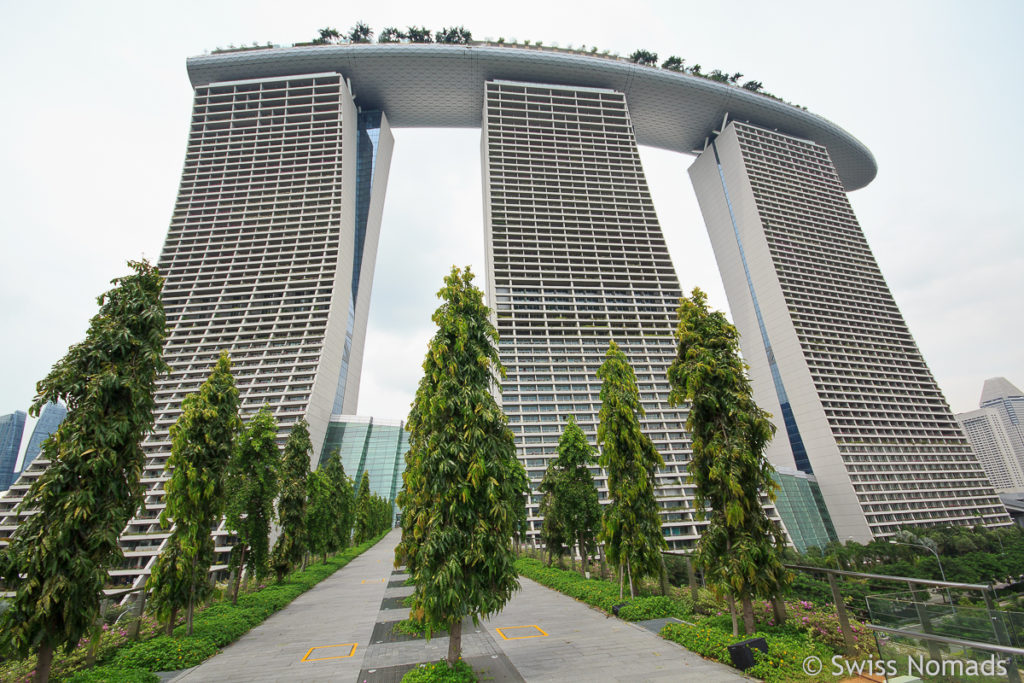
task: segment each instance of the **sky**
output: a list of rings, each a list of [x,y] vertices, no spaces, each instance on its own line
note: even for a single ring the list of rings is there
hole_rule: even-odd
[[[1024,106],[1024,4],[1017,2],[733,2],[541,2],[491,3],[467,2],[268,2],[235,0],[158,2],[0,2],[0,63],[4,64],[4,92],[0,104],[0,414],[28,408],[37,382],[84,332],[110,279],[125,273],[128,259],[158,259],[169,223],[184,157],[192,97],[184,59],[229,45],[273,42],[280,45],[309,40],[325,25],[345,30],[360,20],[378,31],[385,26],[467,27],[475,37],[594,47],[626,55],[639,48],[762,81],[766,89],[844,127],[873,150],[880,172],[869,186],[850,195],[854,210],[914,337],[954,412],[975,409],[984,379],[1001,375],[1024,387],[1024,216],[1020,208],[1024,133],[1018,121]],[[402,419],[414,394],[443,275],[454,265],[471,265],[483,287],[483,220],[478,129],[397,129],[372,297],[358,413]],[[715,307],[728,310],[724,292],[688,175],[689,156],[641,147],[641,156],[658,213],[684,292],[700,285]]]

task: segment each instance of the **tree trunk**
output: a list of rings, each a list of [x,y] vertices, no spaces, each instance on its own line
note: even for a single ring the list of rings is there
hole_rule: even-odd
[[[584,549],[585,547],[582,540],[578,539],[576,544],[580,547],[581,561],[581,572],[584,577],[586,577],[588,571],[589,565],[589,558],[588,554]]]
[[[450,666],[454,667],[461,655],[462,620],[460,619],[452,623],[449,629],[449,644],[447,661]]]
[[[776,625],[781,626],[785,624],[787,617],[786,609],[784,600],[779,596],[775,596],[771,600],[773,611],[775,617]]]
[[[177,616],[178,607],[172,607],[168,622],[166,628],[166,635],[171,637]]]
[[[193,619],[195,595],[195,574],[198,562],[198,556],[193,554],[192,567],[192,582],[190,585],[190,589],[186,620],[187,626],[186,634],[190,637],[193,635]]]
[[[738,625],[735,598],[730,594],[728,598],[730,612],[732,624],[732,633],[733,637],[738,637]]]
[[[128,630],[128,637],[130,641],[136,641],[138,640],[141,627],[141,623],[144,613],[147,591],[144,589],[140,592],[134,608],[134,619]]]
[[[569,550],[572,571],[575,572],[576,570],[576,565],[575,550],[574,545],[570,545]]]
[[[748,636],[754,634],[756,629],[751,597],[747,594],[742,597],[742,608],[745,631]]]
[[[688,581],[693,609],[693,611],[696,615],[699,611],[698,608],[699,596],[696,578],[692,560],[689,556],[686,559],[686,563],[688,575]]]
[[[621,600],[623,597],[623,590],[625,574],[621,560],[618,569],[619,576],[620,580],[620,584],[619,599]]]
[[[629,580],[630,593],[631,599],[635,598],[635,594],[634,585],[629,559],[627,556],[626,561],[626,567]]]
[[[662,595],[668,597],[670,594],[670,588],[667,573],[667,568],[664,560],[664,556],[660,554],[660,582]]]
[[[41,644],[39,648],[34,678],[33,679],[34,683],[47,683],[49,679],[52,660],[54,650],[52,646],[47,644]]]
[[[235,582],[232,599],[232,604],[237,604],[238,595],[239,591],[239,587],[242,581],[242,576],[245,569],[245,559],[247,547],[247,544],[243,545]]]

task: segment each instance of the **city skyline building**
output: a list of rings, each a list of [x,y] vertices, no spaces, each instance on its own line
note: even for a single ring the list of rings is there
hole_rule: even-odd
[[[962,523],[969,512],[991,524],[1010,523],[919,355],[856,225],[845,193],[869,184],[878,170],[870,151],[852,135],[821,117],[743,88],[612,58],[561,50],[490,45],[372,44],[229,50],[188,59],[194,102],[180,186],[160,264],[168,324],[165,357],[172,371],[157,383],[155,432],[144,442],[146,503],[121,536],[126,564],[110,573],[116,582],[141,584],[169,533],[159,525],[170,445],[168,430],[180,413],[181,399],[201,386],[222,349],[230,352],[244,419],[267,403],[279,421],[281,441],[300,416],[309,421],[314,463],[343,435],[338,416],[356,412],[367,317],[393,139],[389,127],[481,127],[487,295],[500,336],[499,354],[508,371],[503,398],[518,451],[536,489],[566,417],[574,413],[593,442],[600,403],[596,371],[612,338],[622,347],[637,373],[646,430],[667,464],[656,474],[665,538],[674,549],[691,545],[700,533],[685,472],[690,455],[685,408],[668,407],[666,369],[676,354],[673,335],[680,282],[667,251],[637,152],[641,144],[698,156],[691,173],[740,330],[758,403],[778,417],[772,460],[815,474],[839,537],[885,537],[901,524]],[[37,458],[12,494],[0,497],[0,536],[15,532],[17,502],[47,463]],[[729,220],[725,182],[743,222]],[[817,318],[796,330],[794,310]],[[749,299],[756,292],[764,320],[756,319]],[[534,490],[529,501],[534,534],[538,523]]]
[[[7,491],[16,479],[16,467],[27,415],[24,411],[20,410],[0,417],[0,491]]]
[[[989,476],[997,491],[1024,491],[1024,399],[1024,393],[1004,377],[988,378],[984,383],[978,409],[957,414],[956,418],[962,427],[979,461]]]
[[[345,473],[352,479],[357,490],[364,473],[368,474],[371,492],[393,502],[393,514],[397,515],[397,506],[394,502],[401,487],[405,461],[404,456],[409,447],[409,440],[404,421],[348,415],[333,415],[329,422],[318,466],[322,465],[334,450],[338,450]]]
[[[908,329],[864,237],[827,147],[818,143],[732,119],[711,139],[689,171],[714,249],[758,405],[772,414],[778,431],[766,454],[773,463],[815,475],[838,536],[863,542],[892,535],[905,525],[1009,523],[1006,511],[967,442]]]
[[[40,453],[42,442],[55,432],[67,415],[67,409],[63,404],[51,402],[44,405],[32,431],[24,450],[24,455],[16,477],[23,471],[27,469]]]

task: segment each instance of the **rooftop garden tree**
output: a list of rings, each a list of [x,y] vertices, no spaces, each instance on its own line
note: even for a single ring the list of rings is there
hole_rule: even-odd
[[[433,42],[431,31],[425,27],[409,26],[405,33],[406,36],[411,43],[429,43]]]
[[[349,31],[346,37],[352,43],[371,43],[374,33],[372,28],[363,22],[357,22]]]
[[[380,43],[397,43],[406,38],[406,35],[398,29],[394,27],[386,27],[379,32],[377,42]]]
[[[237,575],[245,570],[247,575],[260,579],[265,575],[269,556],[269,534],[273,519],[273,505],[278,493],[281,464],[281,456],[277,441],[278,424],[267,406],[263,406],[250,421],[237,441],[235,450],[228,467],[227,503],[226,512],[227,527],[237,535],[238,543],[231,562],[237,565]],[[240,582],[236,576],[232,600],[236,602]]]
[[[608,474],[609,504],[604,508],[601,535],[606,544],[607,558],[619,568],[621,598],[623,578],[628,577],[631,597],[635,597],[635,584],[641,577],[658,575],[662,570],[661,552],[665,547],[655,494],[655,470],[665,464],[650,439],[642,432],[639,420],[644,414],[640,401],[635,375],[625,355],[613,340],[596,375],[602,382],[597,443],[601,449],[600,464]]]
[[[448,660],[453,665],[461,654],[461,620],[468,615],[476,621],[500,610],[518,587],[511,537],[519,531],[526,476],[516,457],[512,433],[494,395],[504,371],[497,352],[497,333],[489,319],[482,292],[472,284],[472,271],[453,268],[439,293],[442,303],[432,317],[437,328],[423,364],[424,370],[409,417],[410,444],[399,502],[402,509],[402,539],[396,551],[396,561],[407,564],[415,584],[411,617],[423,622],[428,630],[447,629],[450,633]]]
[[[684,60],[677,56],[671,56],[662,63],[661,68],[672,71],[681,72],[685,72]]]
[[[638,49],[629,56],[629,60],[635,63],[647,66],[657,66],[658,56],[657,54],[643,49]]]
[[[472,35],[470,31],[461,26],[445,27],[435,33],[435,42],[447,44],[468,44],[472,39]]]
[[[767,414],[754,403],[745,365],[740,358],[737,331],[721,312],[708,310],[705,293],[695,287],[690,298],[680,299],[676,358],[668,372],[671,405],[690,404],[686,427],[693,441],[693,456],[689,468],[697,514],[710,522],[698,542],[695,561],[703,568],[710,588],[741,603],[745,631],[751,635],[755,628],[752,602],[755,597],[778,597],[792,579],[782,563],[785,540],[781,527],[767,517],[761,499],[775,500],[774,470],[763,453],[775,430]]]
[[[335,495],[324,469],[320,468],[311,472],[307,479],[307,505],[306,528],[308,535],[308,550],[314,555],[320,555],[325,563],[328,555],[337,546],[334,536],[336,529],[336,520],[344,515],[339,498]]]
[[[540,490],[542,494],[538,512],[542,519],[540,537],[547,551],[547,566],[551,565],[553,558],[557,557],[560,563],[567,547],[571,542],[567,535],[557,512],[556,501],[556,481],[559,475],[553,459],[545,472],[540,485]]]
[[[322,467],[332,494],[335,498],[337,507],[340,513],[333,521],[333,527],[330,537],[332,541],[327,552],[335,552],[348,546],[351,541],[355,505],[352,479],[345,474],[338,449],[334,449]]]
[[[122,559],[117,537],[145,499],[140,480],[145,458],[140,443],[152,427],[156,376],[168,369],[161,358],[165,332],[165,316],[160,297],[163,281],[155,267],[144,261],[128,263],[135,273],[113,280],[113,288],[98,298],[99,312],[92,318],[84,341],[71,347],[37,386],[37,393],[30,411],[35,417],[46,403],[61,400],[69,411],[56,432],[43,442],[41,456],[51,464],[30,488],[18,510],[38,511],[23,522],[0,554],[0,576],[14,595],[7,609],[0,614],[0,644],[7,655],[24,657],[34,651],[38,653],[35,681],[48,681],[53,652],[62,646],[69,653],[97,620],[108,570]]]
[[[193,614],[196,602],[205,598],[212,589],[207,575],[214,556],[214,540],[210,532],[223,513],[225,504],[225,475],[241,423],[238,416],[239,396],[231,371],[231,364],[227,352],[222,352],[208,379],[197,392],[183,399],[181,416],[170,429],[172,445],[167,467],[172,468],[170,480],[165,485],[166,506],[160,517],[161,527],[173,521],[174,527],[163,551],[158,558],[146,585],[152,589],[152,605],[160,615],[169,617],[169,629],[173,626],[177,610],[187,606],[187,634],[192,636]]]
[[[308,548],[308,537],[306,529],[307,487],[312,450],[307,421],[303,418],[296,422],[290,433],[284,449],[280,498],[278,502],[278,522],[282,530],[272,550],[270,564],[277,577],[278,583],[282,582],[285,574],[301,562]]]
[[[358,545],[373,537],[373,505],[368,472],[364,471],[360,481],[359,487],[355,502],[354,532],[354,542]]]
[[[330,27],[320,28],[318,37],[313,39],[312,43],[317,44],[336,44],[340,42],[341,34],[335,29]]]

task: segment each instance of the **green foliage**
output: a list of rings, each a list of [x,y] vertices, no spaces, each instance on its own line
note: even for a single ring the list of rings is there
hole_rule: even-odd
[[[202,637],[174,638],[167,636],[158,636],[147,641],[137,642],[121,649],[114,658],[114,664],[120,667],[139,669],[147,671],[173,671],[195,666],[216,653],[218,648],[211,640]]]
[[[746,604],[755,597],[779,595],[791,579],[781,560],[786,541],[780,527],[768,518],[761,503],[762,494],[774,501],[776,485],[772,479],[773,469],[763,453],[775,430],[767,415],[753,401],[745,367],[739,355],[738,333],[721,312],[707,310],[705,293],[695,288],[690,299],[680,299],[677,358],[667,372],[671,388],[669,399],[671,405],[691,404],[686,425],[692,439],[693,456],[689,468],[697,514],[710,520],[698,543],[695,558],[713,589],[731,594]],[[752,629],[748,614],[747,628]]]
[[[0,575],[8,588],[17,592],[0,618],[0,642],[5,653],[23,657],[36,648],[66,648],[69,652],[97,619],[102,588],[107,580],[107,571],[122,558],[117,542],[119,534],[145,499],[139,482],[144,462],[141,440],[151,430],[154,386],[157,375],[167,369],[161,357],[166,322],[160,296],[163,281],[156,269],[144,261],[128,263],[135,273],[112,281],[115,287],[98,298],[99,313],[92,318],[85,340],[71,348],[38,385],[31,412],[36,417],[44,404],[61,400],[68,408],[68,415],[55,433],[42,444],[42,457],[52,463],[31,487],[18,510],[39,510],[20,525],[8,546],[0,552]]]
[[[409,26],[405,33],[406,36],[411,43],[429,43],[433,42],[431,31],[425,27]]]
[[[368,43],[372,42],[374,32],[373,29],[363,22],[357,22],[350,30],[347,37],[351,43]]]
[[[336,448],[330,455],[323,467],[323,471],[336,499],[336,504],[341,512],[334,521],[334,525],[331,535],[332,546],[329,551],[334,552],[348,546],[351,541],[352,529],[354,521],[355,503],[353,495],[353,481],[345,474],[339,452]]]
[[[582,557],[586,558],[596,551],[596,533],[601,517],[601,510],[596,487],[589,467],[596,464],[595,452],[573,416],[569,416],[567,423],[559,440],[558,455],[551,463],[541,484],[542,497],[540,513],[544,520],[541,535],[549,550],[555,549],[556,553],[561,557],[563,545],[578,546]]]
[[[277,445],[277,423],[267,406],[263,406],[252,419],[238,439],[236,448],[228,467],[228,475],[226,515],[227,527],[235,532],[239,540],[239,548],[246,548],[245,563],[250,575],[260,579],[265,575],[269,553],[269,535],[273,517],[273,504],[278,492],[281,463],[280,451]],[[232,554],[233,564],[241,561],[237,552]]]
[[[479,680],[469,665],[462,661],[456,662],[454,666],[450,666],[446,661],[442,660],[431,664],[422,664],[406,673],[402,679],[402,683],[474,683]]]
[[[638,49],[629,56],[629,60],[635,63],[647,66],[657,66],[658,54],[642,49]]]
[[[312,41],[313,44],[337,44],[341,38],[341,34],[336,29],[329,27],[319,29],[319,36]]]
[[[224,475],[234,448],[234,439],[242,424],[238,416],[239,397],[231,371],[228,353],[223,351],[210,376],[197,393],[187,395],[182,404],[182,414],[170,430],[172,449],[168,464],[173,470],[166,487],[166,507],[159,518],[163,527],[173,520],[174,527],[147,583],[151,590],[151,605],[162,617],[205,598],[212,588],[207,576],[214,554],[214,542],[210,530],[223,513],[225,500]]]
[[[307,479],[307,505],[306,526],[309,551],[315,555],[326,555],[332,545],[335,545],[334,536],[336,520],[344,514],[324,471],[319,469],[311,472]]]
[[[685,613],[681,604],[677,601],[665,596],[651,596],[632,599],[628,604],[621,608],[618,614],[619,618],[628,621],[643,621],[653,619],[672,617],[681,618]]]
[[[454,44],[467,44],[472,41],[472,35],[470,31],[461,26],[455,26],[453,27],[446,27],[435,33],[435,42],[439,43]]]
[[[526,476],[516,456],[507,420],[491,393],[503,371],[496,348],[497,334],[490,322],[481,291],[472,285],[473,273],[453,268],[438,296],[444,301],[432,317],[438,329],[429,346],[421,379],[409,418],[410,443],[399,501],[402,511],[402,539],[396,551],[396,561],[404,561],[416,583],[412,616],[423,620],[429,629],[441,629],[461,621],[464,616],[485,616],[501,610],[518,586],[510,538],[518,531]]]
[[[386,27],[378,34],[378,43],[397,43],[406,38],[406,35],[398,29],[393,27]]]
[[[604,509],[602,532],[608,558],[630,577],[631,596],[634,591],[634,583],[644,576],[660,575],[661,552],[665,547],[655,493],[655,470],[665,464],[650,439],[641,431],[639,419],[643,414],[634,373],[624,354],[613,341],[610,345],[604,362],[596,374],[602,381],[597,443],[602,449],[600,464],[607,472],[610,503]]]
[[[282,531],[276,542],[272,553],[271,564],[280,582],[285,574],[300,562],[307,549],[308,537],[305,527],[307,502],[306,497],[307,479],[309,475],[312,449],[307,421],[303,418],[296,422],[291,431],[284,450],[281,493],[278,505],[278,520]]]
[[[676,56],[671,56],[662,63],[661,68],[672,71],[681,72],[685,71],[684,64],[684,60]]]
[[[364,471],[360,482],[355,504],[354,539],[356,543],[360,543],[371,534],[372,517],[370,484],[368,472]]]
[[[159,683],[160,677],[154,673],[133,668],[124,668],[112,665],[107,665],[84,670],[73,674],[70,678],[64,679],[68,683]]]

